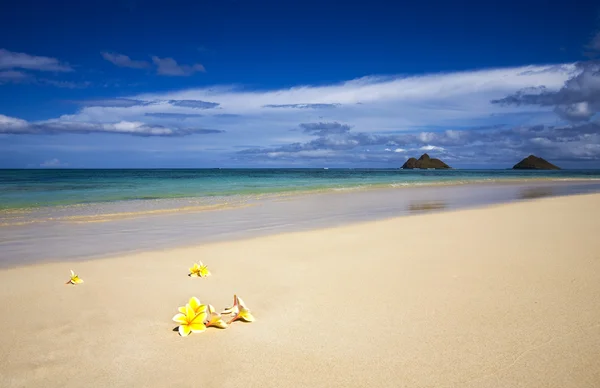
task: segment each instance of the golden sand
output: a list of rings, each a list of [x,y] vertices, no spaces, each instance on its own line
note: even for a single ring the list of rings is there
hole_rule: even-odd
[[[117,386],[160,387],[504,387],[600,387],[600,194],[546,199],[479,209],[404,217],[397,219],[180,249],[145,253],[86,262],[42,264],[0,271],[0,387],[113,387]],[[178,336],[171,318],[192,295],[220,309],[231,304],[234,292],[243,297],[258,321],[250,324],[236,322],[224,330],[212,329],[184,338]],[[212,275],[207,278],[188,278],[188,268],[198,259],[209,265]],[[71,268],[86,282],[76,286],[64,285]]]

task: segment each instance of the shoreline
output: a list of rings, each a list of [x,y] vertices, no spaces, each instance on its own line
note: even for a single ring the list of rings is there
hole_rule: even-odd
[[[53,221],[0,228],[0,269],[32,263],[66,261],[94,260],[121,254],[176,248],[223,241],[232,241],[269,235],[326,228],[394,218],[429,212],[440,212],[483,207],[544,197],[551,197],[600,192],[600,184],[589,183],[573,184],[569,182],[531,183],[513,184],[462,185],[431,188],[414,187],[409,190],[393,189],[330,193],[263,200],[244,206],[237,206],[210,211],[157,214],[145,217],[117,218],[104,222],[62,222],[59,218]]]
[[[181,213],[194,213],[224,209],[230,209],[247,206],[252,206],[263,200],[282,200],[317,195],[363,192],[387,190],[394,190],[464,186],[492,186],[553,183],[558,185],[563,184],[600,184],[600,178],[559,178],[537,177],[524,179],[520,178],[487,179],[463,181],[450,181],[370,184],[365,185],[321,188],[304,190],[293,190],[277,192],[268,192],[253,194],[167,198],[133,199],[111,201],[29,207],[0,208],[0,228],[53,221],[68,222],[99,222],[109,222],[114,219],[142,217],[156,215],[165,215]],[[23,221],[5,221],[16,216],[34,215],[37,213],[41,217]],[[135,206],[151,205],[150,209],[136,211],[118,210],[131,205]],[[44,217],[40,215],[53,212],[59,213]]]
[[[78,386],[83,380],[90,386],[141,385],[151,387],[191,384],[190,374],[202,375],[202,385],[281,387],[494,387],[525,386],[568,388],[593,386],[600,381],[600,366],[596,363],[600,344],[600,311],[595,307],[600,296],[600,243],[595,232],[600,229],[600,194],[586,194],[381,220],[181,248],[113,256],[107,259],[45,263],[0,270],[0,386]],[[225,330],[211,330],[185,338],[178,337],[170,318],[191,295],[220,309],[229,303],[234,292],[242,296],[258,320],[251,324],[235,324]],[[186,277],[188,267],[199,259],[210,267],[213,276],[201,280]],[[72,267],[86,282],[79,286],[64,286]],[[37,319],[22,319],[35,310]]]

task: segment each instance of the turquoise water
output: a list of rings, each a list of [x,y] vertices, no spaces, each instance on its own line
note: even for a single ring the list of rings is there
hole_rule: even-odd
[[[324,190],[338,190],[358,188],[410,186],[415,185],[545,179],[554,180],[583,179],[600,179],[600,170],[523,171],[505,170],[428,170],[422,171],[390,169],[154,169],[132,170],[76,170],[59,169],[55,170],[0,170],[0,209],[33,208],[135,200],[222,197]]]

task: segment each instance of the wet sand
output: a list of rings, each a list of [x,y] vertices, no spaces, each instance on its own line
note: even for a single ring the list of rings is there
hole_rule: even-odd
[[[346,225],[350,223],[380,220],[426,212],[446,211],[555,196],[600,192],[600,181],[543,181],[410,187],[392,189],[354,190],[303,195],[267,196],[245,199],[220,199],[214,203],[201,199],[154,201],[128,201],[57,208],[40,208],[30,214],[15,212],[4,215],[8,225],[0,226],[0,268],[51,261],[80,260],[100,258],[136,252],[175,248],[219,241],[227,241],[291,232]]]

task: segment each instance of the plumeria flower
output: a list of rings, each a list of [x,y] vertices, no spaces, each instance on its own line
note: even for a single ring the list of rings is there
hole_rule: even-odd
[[[225,309],[221,314],[232,314],[233,318],[227,323],[230,324],[237,320],[241,320],[245,322],[253,322],[255,319],[250,310],[246,306],[242,299],[235,295],[234,296],[234,301],[233,306]]]
[[[206,330],[206,327],[204,323],[207,317],[206,309],[200,313],[196,313],[192,307],[188,303],[185,307],[185,313],[179,313],[173,317],[173,321],[174,321],[180,324],[178,328],[179,334],[183,337],[189,335],[191,332],[196,333],[200,333]]]
[[[221,314],[217,313],[212,305],[208,304],[208,320],[206,324],[207,327],[217,327],[223,329],[227,328],[228,326],[222,318]]]
[[[75,274],[73,270],[70,270],[71,274],[71,279],[64,284],[71,284],[75,285],[80,284],[84,282],[79,276]]]
[[[193,268],[192,266],[189,270],[190,273],[189,276],[194,277],[206,277],[210,275],[210,271],[208,270],[207,266],[202,263],[203,262],[197,262],[199,263],[194,263]]]
[[[198,298],[194,297],[193,296],[185,306],[177,308],[180,313],[185,314],[187,306],[190,306],[193,310],[195,314],[197,314],[205,312],[207,308],[207,306],[202,304],[201,303]]]

